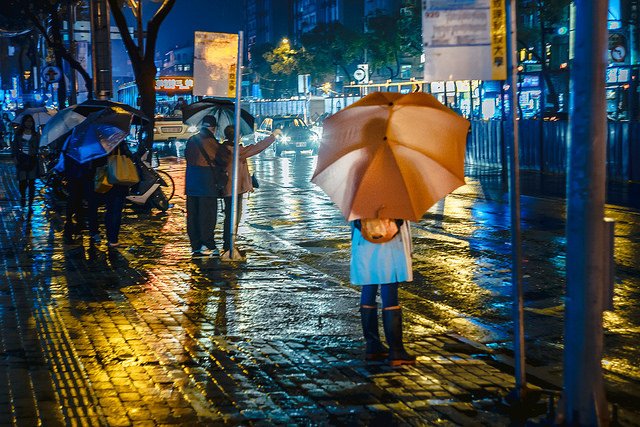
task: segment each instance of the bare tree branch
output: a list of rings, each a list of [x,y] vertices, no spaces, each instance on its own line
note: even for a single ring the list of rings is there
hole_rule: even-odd
[[[143,59],[138,46],[137,46],[130,33],[127,24],[126,19],[122,10],[119,6],[117,0],[108,0],[109,5],[117,26],[122,38],[123,42],[131,60],[134,70],[137,74],[136,68],[139,67],[139,62]],[[138,59],[140,61],[135,61],[134,57]]]
[[[154,59],[156,42],[157,42],[157,37],[159,30],[161,24],[173,7],[176,0],[165,0],[155,14],[149,21],[147,25],[147,39],[145,53],[145,60],[153,61]]]

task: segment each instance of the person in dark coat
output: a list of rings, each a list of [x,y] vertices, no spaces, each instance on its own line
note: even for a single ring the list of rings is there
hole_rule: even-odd
[[[70,244],[74,243],[75,239],[81,236],[82,232],[85,228],[85,221],[87,221],[90,235],[95,244],[100,240],[98,231],[97,196],[94,190],[94,183],[96,170],[96,166],[100,163],[104,164],[104,159],[88,162],[84,164],[79,163],[70,157],[65,155],[64,166],[64,172],[66,179],[66,188],[68,195],[66,203],[65,216],[65,221],[63,235],[64,243]],[[83,205],[86,199],[88,206],[86,214]]]
[[[190,241],[192,252],[192,256],[197,257],[205,255],[205,251],[211,251],[210,255],[215,256],[220,254],[215,242],[215,230],[218,212],[217,207],[219,194],[216,185],[217,177],[215,173],[213,164],[220,163],[219,168],[225,169],[224,160],[220,155],[221,145],[214,135],[218,123],[214,116],[205,116],[202,121],[200,132],[188,138],[185,149],[186,168],[185,183],[185,192],[187,199],[187,231]]]
[[[108,248],[116,248],[120,246],[119,237],[121,226],[123,211],[126,202],[126,198],[129,193],[129,185],[114,184],[112,188],[104,194],[105,202],[105,216],[104,218]],[[126,142],[122,141],[112,154],[125,155],[130,158],[133,158],[132,154],[129,149]],[[94,195],[96,194],[94,190]]]
[[[35,181],[38,176],[38,156],[40,136],[36,129],[33,117],[29,115],[25,115],[22,119],[21,123],[16,130],[14,136],[12,143],[12,151],[14,156],[21,198],[20,202],[22,207],[26,205],[27,188],[29,206],[32,206],[35,193]]]

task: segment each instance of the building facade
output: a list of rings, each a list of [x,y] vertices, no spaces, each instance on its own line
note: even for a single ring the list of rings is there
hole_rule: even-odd
[[[293,11],[293,0],[245,0],[245,36],[247,57],[251,60],[251,55],[255,48],[265,44],[270,44],[274,45],[284,38],[290,38],[292,33]]]
[[[293,32],[292,37],[295,43],[299,42],[303,34],[314,29],[317,25],[333,23],[339,23],[358,32],[362,31],[364,27],[364,0],[293,0]]]

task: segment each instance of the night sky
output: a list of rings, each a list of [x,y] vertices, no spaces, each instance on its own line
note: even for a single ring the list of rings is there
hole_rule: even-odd
[[[161,53],[173,47],[193,43],[193,31],[205,31],[237,33],[243,24],[243,15],[242,0],[177,0],[172,10],[160,28],[157,51]]]

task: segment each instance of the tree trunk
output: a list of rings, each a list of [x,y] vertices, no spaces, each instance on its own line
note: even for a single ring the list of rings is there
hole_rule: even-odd
[[[146,128],[145,137],[143,143],[143,148],[148,151],[151,151],[153,142],[153,135],[154,119],[156,103],[155,80],[155,74],[156,70],[154,62],[146,60],[140,64],[139,71],[136,75],[136,85],[137,85],[140,98],[140,110],[146,115],[149,120],[149,122]]]

